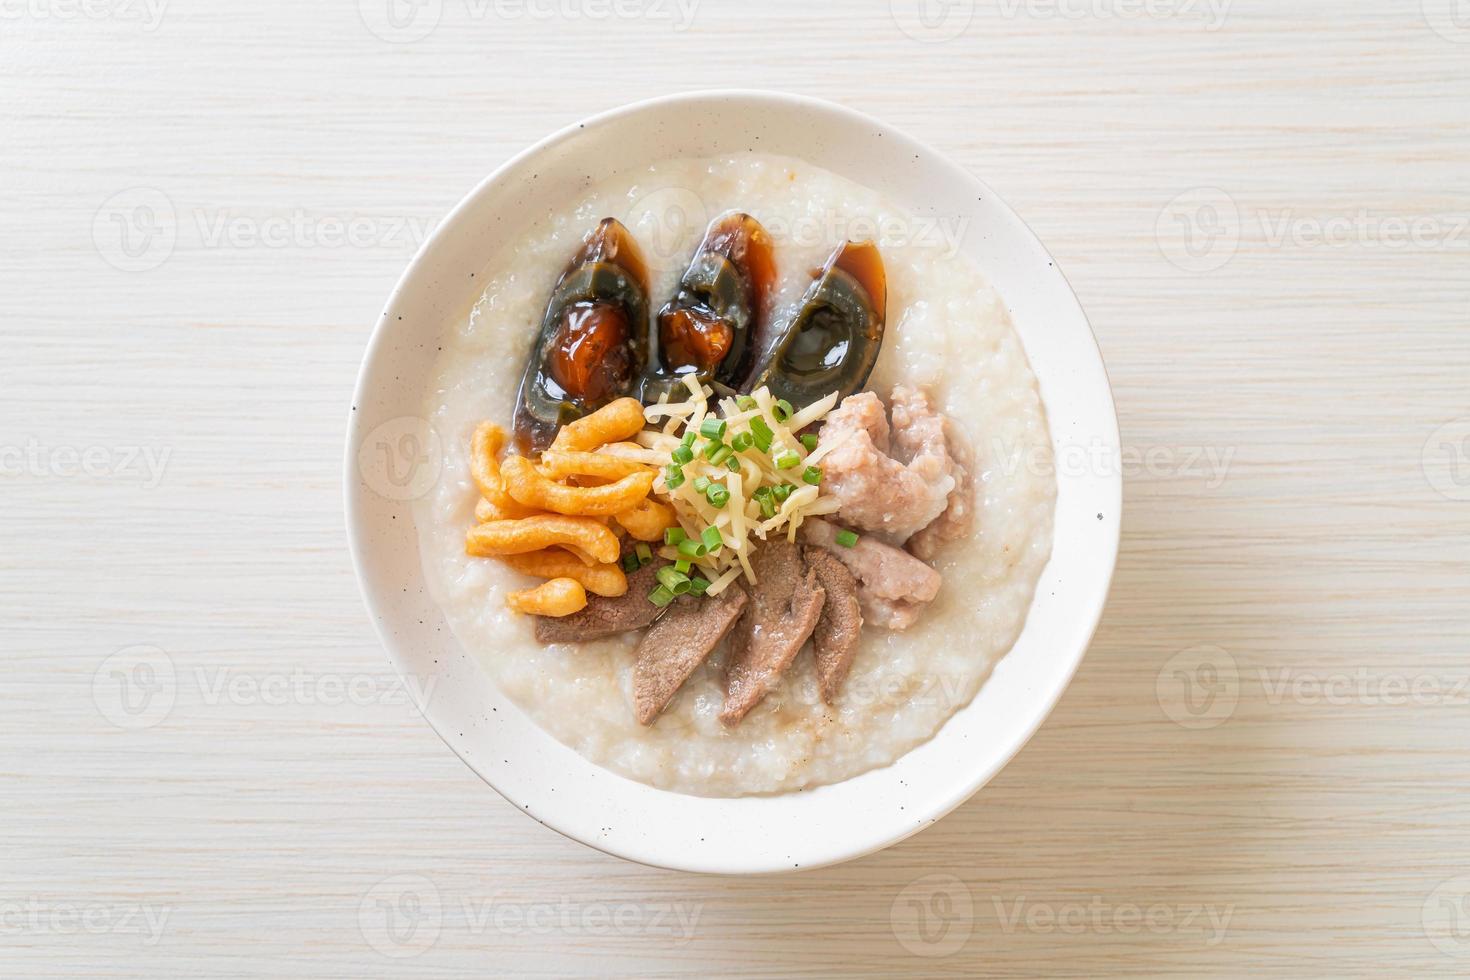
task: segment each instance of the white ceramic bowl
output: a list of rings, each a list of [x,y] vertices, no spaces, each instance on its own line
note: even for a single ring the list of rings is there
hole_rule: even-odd
[[[928,741],[886,768],[801,793],[727,799],[694,797],[648,787],[596,766],[545,733],[499,691],[458,643],[425,589],[411,499],[437,479],[437,438],[419,418],[439,340],[468,315],[498,254],[532,219],[580,188],[585,174],[604,176],[672,157],[742,153],[749,147],[800,158],[875,189],[919,216],[961,216],[970,222],[963,246],[1003,296],[1039,381],[1059,459],[1077,459],[1080,446],[1104,459],[1119,459],[1116,419],[1109,386],[1088,321],[1064,278],[1034,234],[988,187],[937,152],[872,118],[822,101],[764,92],[710,92],[672,96],[605,113],[556,133],[499,168],[462,202],[424,245],[398,283],[372,335],[355,394],[346,455],[346,508],[351,549],[369,609],[395,668],[430,694],[420,704],[427,719],[459,756],[518,809],[571,838],[620,857],[665,868],[718,873],[761,873],[829,865],[875,851],[918,832],[971,796],[1013,756],[1043,722],[1075,672],[1101,615],[1116,557],[1121,516],[1121,479],[1114,467],[1059,467],[1054,553],[1040,580],[1023,633],[973,700]]]

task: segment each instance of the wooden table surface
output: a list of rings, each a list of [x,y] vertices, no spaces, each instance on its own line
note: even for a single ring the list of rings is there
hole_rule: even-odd
[[[674,973],[1082,975],[1470,973],[1470,275],[1470,7],[1458,0],[889,0],[800,4],[785,0],[345,0],[220,5],[201,0],[0,0],[0,638],[0,975],[331,977]],[[974,799],[918,838],[850,865],[775,879],[725,880],[648,870],[593,852],[521,816],[458,761],[409,706],[374,638],[345,553],[340,471],[349,393],[374,316],[425,232],[492,167],[547,132],[594,111],[678,89],[765,86],[842,100],[932,142],[990,181],[1052,248],[1092,317],[1114,382],[1126,451],[1126,518],[1113,598],[1087,660],[1056,712],[1020,756]]]

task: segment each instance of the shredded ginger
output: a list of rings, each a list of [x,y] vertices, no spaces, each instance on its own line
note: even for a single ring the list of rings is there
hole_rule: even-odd
[[[683,381],[691,396],[680,403],[669,401],[667,395],[644,411],[651,426],[636,438],[645,451],[637,457],[661,468],[652,490],[670,501],[686,537],[698,541],[709,527],[717,528],[723,546],[697,559],[680,555],[674,546],[665,544],[659,553],[668,560],[689,559],[710,584],[705,593],[716,595],[742,575],[755,584],[750,558],[758,543],[782,533],[792,542],[806,517],[830,514],[838,509],[836,498],[823,494],[816,460],[798,436],[802,430],[822,420],[838,401],[837,391],[780,419],[785,409],[764,386],[739,400],[723,397],[712,407],[713,391],[688,375]],[[707,418],[724,420],[726,430],[717,441],[699,434]],[[731,448],[730,458],[738,461],[738,472],[708,458],[722,446]],[[729,496],[718,508],[710,501],[709,487],[719,483]],[[694,454],[691,462],[676,463],[674,453],[683,445]],[[732,444],[748,440],[754,444],[735,451]],[[769,448],[761,448],[766,430],[770,432]]]

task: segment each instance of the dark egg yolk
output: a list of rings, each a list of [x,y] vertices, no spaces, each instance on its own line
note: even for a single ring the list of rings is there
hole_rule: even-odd
[[[719,319],[702,316],[696,310],[680,309],[660,316],[660,341],[665,365],[673,370],[692,366],[701,372],[713,371],[727,356],[734,342],[734,332],[729,324]]]
[[[549,373],[569,398],[589,404],[605,401],[626,387],[632,379],[633,364],[629,342],[630,330],[626,313],[618,306],[603,303],[580,302],[569,305],[563,312],[560,325],[548,355]]]

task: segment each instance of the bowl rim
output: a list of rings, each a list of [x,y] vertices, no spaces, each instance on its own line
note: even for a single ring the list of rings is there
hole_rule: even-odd
[[[425,238],[395,283],[372,330],[360,362],[348,414],[344,462],[344,518],[354,573],[378,641],[394,669],[402,674],[407,668],[386,625],[385,612],[369,581],[364,563],[357,449],[365,417],[354,408],[364,402],[370,368],[389,340],[392,320],[387,316],[422,272],[428,257],[453,234],[464,214],[478,207],[480,199],[505,177],[527,161],[587,131],[654,110],[683,103],[737,100],[829,115],[880,130],[886,138],[902,142],[976,188],[1023,232],[1048,260],[1086,329],[1091,363],[1101,375],[1106,418],[1098,420],[1112,447],[1121,445],[1113,388],[1092,323],[1060,265],[1030,225],[987,183],[944,152],[884,120],[836,102],[802,94],[759,88],[707,88],[687,90],[623,104],[568,123],[505,160],[467,192]],[[716,875],[785,874],[828,867],[876,853],[903,841],[943,818],[972,797],[1011,762],[1052,714],[1089,650],[1110,596],[1120,549],[1124,502],[1122,473],[1109,474],[1110,504],[1117,515],[1105,537],[1105,571],[1089,604],[1075,610],[1077,625],[1085,624],[1069,662],[1056,671],[1053,689],[1040,699],[1025,725],[1016,727],[993,763],[952,781],[952,789],[923,822],[798,865],[776,864],[748,867],[702,862],[659,861],[626,853],[537,816],[537,821],[565,838],[617,858],[653,868]],[[455,742],[428,710],[416,687],[410,684],[415,706],[433,731],[467,767],[517,810],[525,813]],[[915,751],[942,734],[943,725],[928,739],[908,751]],[[1034,594],[1027,610],[1028,619],[1036,602]],[[1011,649],[995,661],[998,668]]]

